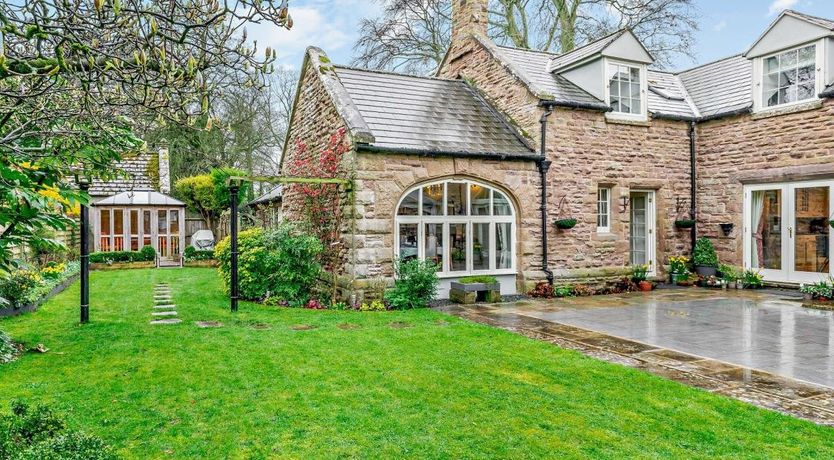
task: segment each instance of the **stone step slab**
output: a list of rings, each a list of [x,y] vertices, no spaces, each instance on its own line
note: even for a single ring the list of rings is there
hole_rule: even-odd
[[[152,312],[152,316],[158,317],[169,316],[177,316],[177,312],[175,311],[155,311],[157,312]]]
[[[154,320],[150,322],[150,324],[155,325],[165,325],[178,324],[182,322],[180,319],[162,319],[160,320]]]
[[[152,308],[155,309],[175,309],[176,307],[176,305],[172,304],[167,304],[163,305],[156,305]]]

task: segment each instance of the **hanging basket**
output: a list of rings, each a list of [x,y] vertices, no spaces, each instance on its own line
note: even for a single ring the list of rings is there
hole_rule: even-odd
[[[564,218],[553,221],[557,228],[564,230],[573,229],[577,224],[577,220],[573,218]]]
[[[680,220],[676,220],[675,222],[675,226],[680,229],[689,229],[695,226],[696,222],[696,220],[692,219],[684,219]]]

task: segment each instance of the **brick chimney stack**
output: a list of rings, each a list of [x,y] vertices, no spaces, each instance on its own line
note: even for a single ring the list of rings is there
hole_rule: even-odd
[[[452,42],[458,41],[472,35],[476,35],[487,36],[488,20],[487,0],[452,0]]]

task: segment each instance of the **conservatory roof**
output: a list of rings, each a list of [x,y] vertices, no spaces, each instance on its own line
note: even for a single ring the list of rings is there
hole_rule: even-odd
[[[185,203],[161,193],[153,191],[129,191],[108,197],[94,203],[93,206],[169,206],[184,207]]]

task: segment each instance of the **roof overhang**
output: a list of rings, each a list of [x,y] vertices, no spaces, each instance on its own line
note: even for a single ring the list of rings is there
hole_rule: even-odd
[[[821,20],[789,10],[786,10],[780,14],[748,49],[743,53],[744,57],[751,59],[771,54],[778,51],[791,48],[826,37],[834,37],[834,26],[826,23]]]

